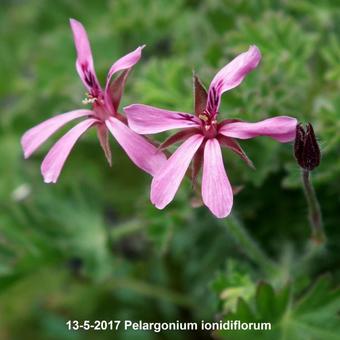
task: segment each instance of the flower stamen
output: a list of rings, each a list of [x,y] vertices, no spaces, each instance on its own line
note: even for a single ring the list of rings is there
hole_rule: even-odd
[[[99,98],[95,97],[89,93],[84,94],[87,96],[82,100],[82,102],[84,105],[88,104],[92,104],[96,102],[98,99]]]
[[[201,114],[200,113],[199,118],[205,122],[207,122],[209,120],[208,116],[204,114]]]

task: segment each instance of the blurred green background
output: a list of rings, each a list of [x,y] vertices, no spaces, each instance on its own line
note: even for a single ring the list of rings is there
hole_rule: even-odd
[[[325,340],[340,339],[340,294],[336,288],[340,280],[340,180],[340,1],[324,0],[270,0],[248,1],[140,0],[76,1],[2,0],[0,14],[0,156],[0,339],[211,339],[268,339]],[[85,135],[72,152],[56,186],[43,184],[39,166],[47,150],[68,127],[54,135],[30,160],[23,161],[19,138],[27,129],[56,114],[81,107],[85,91],[75,71],[75,52],[68,20],[72,16],[85,25],[91,41],[98,76],[103,82],[110,65],[119,57],[145,43],[142,59],[130,75],[122,105],[138,102],[192,113],[192,69],[196,71],[207,86],[220,67],[254,43],[260,48],[264,58],[258,68],[248,76],[241,86],[225,94],[222,99],[221,116],[255,121],[276,115],[289,115],[313,124],[322,149],[322,163],[313,173],[313,180],[322,208],[328,241],[324,246],[311,243],[306,204],[300,182],[300,173],[292,153],[292,145],[280,144],[265,138],[244,141],[242,145],[258,170],[252,171],[236,156],[227,150],[224,159],[231,183],[244,188],[236,197],[232,216],[223,220],[216,220],[206,208],[192,208],[190,202],[193,197],[189,181],[185,181],[172,204],[163,211],[158,211],[148,201],[150,177],[138,170],[111,138],[113,149],[113,167],[108,167],[94,131]],[[271,332],[180,332],[68,331],[65,322],[75,320],[142,320],[151,322],[217,320],[269,321],[273,323]],[[249,234],[257,241],[248,248]]]

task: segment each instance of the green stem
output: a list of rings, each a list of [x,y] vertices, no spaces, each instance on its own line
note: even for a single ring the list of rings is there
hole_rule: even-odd
[[[248,232],[241,223],[235,216],[231,215],[227,220],[227,229],[230,234],[234,239],[241,247],[244,253],[248,256],[250,260],[257,264],[265,273],[271,274],[276,271],[276,266],[274,262],[264,253],[256,241],[252,238]]]
[[[144,228],[146,226],[141,221],[135,220],[131,220],[116,226],[110,231],[110,235],[112,240],[118,240],[124,237],[134,233]]]
[[[144,295],[158,299],[161,299],[169,301],[180,306],[191,308],[196,308],[197,305],[186,295],[170,290],[166,289],[162,287],[153,285],[146,282],[129,279],[119,278],[115,278],[111,283],[111,287],[113,286],[117,288],[127,289],[132,290],[143,295]]]
[[[302,178],[305,195],[307,201],[308,207],[308,213],[310,224],[312,231],[312,240],[318,244],[322,244],[326,242],[326,237],[323,228],[322,216],[320,206],[313,186],[310,179],[310,171],[303,169],[302,172]]]

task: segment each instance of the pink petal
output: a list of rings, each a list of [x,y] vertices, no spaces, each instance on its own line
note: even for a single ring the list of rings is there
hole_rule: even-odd
[[[21,143],[24,151],[24,157],[27,158],[37,149],[53,134],[60,128],[67,123],[75,119],[80,117],[93,115],[93,112],[89,110],[76,110],[61,114],[60,114],[47,120],[32,128],[25,133],[21,139]]]
[[[78,21],[74,19],[70,19],[70,23],[73,34],[77,55],[76,68],[79,75],[85,86],[90,93],[94,95],[98,95],[101,90],[101,88],[96,75],[94,67],[92,54],[90,45],[88,37],[85,29],[82,24]]]
[[[107,80],[109,81],[113,74],[117,72],[122,70],[131,68],[133,66],[138,62],[141,57],[142,49],[146,46],[144,45],[137,48],[133,51],[122,57],[115,62],[111,67],[108,74]]]
[[[242,139],[246,139],[253,138],[259,136],[267,136],[272,138],[280,142],[284,143],[292,141],[295,139],[297,121],[295,118],[286,116],[279,116],[277,117],[271,118],[255,123],[237,122],[224,125],[219,129],[219,133],[223,135],[228,137],[232,137]]]
[[[129,71],[141,58],[142,50],[145,46],[145,45],[139,47],[133,51],[117,60],[111,67],[108,73],[105,90],[105,102],[108,107],[115,112],[118,109],[117,104],[112,102],[110,92],[110,85],[112,76],[118,71],[127,70]],[[124,87],[128,72],[126,72],[121,80],[122,80],[120,86]],[[117,89],[121,92],[120,95],[121,96],[123,92],[122,88]],[[120,98],[118,98],[118,103],[119,105]],[[117,98],[115,101],[117,102]]]
[[[105,121],[107,127],[111,133],[133,162],[140,168],[153,176],[164,163],[166,159],[165,155],[155,146],[148,142],[144,137],[139,135],[131,130],[124,123],[113,117]]]
[[[98,121],[95,119],[88,119],[83,121],[75,126],[56,142],[50,150],[44,159],[41,166],[41,171],[43,176],[46,183],[56,183],[66,160],[74,145],[81,135],[93,125]]]
[[[202,196],[204,204],[208,207],[215,216],[219,218],[223,218],[229,215],[233,204],[233,192],[224,167],[220,145],[216,139],[209,139],[206,143],[204,153],[204,159],[202,181]]]
[[[129,125],[131,129],[140,134],[152,134],[178,128],[199,127],[199,119],[193,115],[186,113],[171,111],[158,108],[146,105],[140,104],[132,104],[132,105],[125,107],[124,110],[127,116]]]
[[[172,201],[186,172],[193,157],[205,138],[201,135],[197,134],[187,139],[173,154],[155,176],[152,182],[151,189],[151,201],[158,209],[162,209]]]
[[[208,97],[207,110],[213,114],[217,113],[220,104],[221,96],[224,92],[236,87],[241,83],[247,74],[255,68],[256,68],[260,61],[261,57],[260,50],[254,45],[249,47],[248,51],[240,54],[229,63],[220,70],[213,79],[210,85],[208,93]]]

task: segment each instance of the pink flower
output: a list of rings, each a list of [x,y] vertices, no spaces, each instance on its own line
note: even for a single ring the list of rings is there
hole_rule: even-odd
[[[131,69],[140,59],[143,46],[117,60],[111,67],[108,73],[105,89],[101,88],[95,72],[90,44],[85,30],[81,23],[71,18],[70,23],[77,53],[76,68],[81,79],[88,92],[87,97],[83,102],[92,104],[92,109],[80,109],[61,114],[49,119],[30,129],[23,135],[21,142],[24,152],[24,157],[27,158],[43,144],[50,136],[67,123],[78,118],[86,118],[71,129],[53,145],[40,166],[45,183],[56,182],[66,160],[74,145],[81,135],[91,127],[96,127],[99,141],[109,163],[111,166],[111,154],[108,137],[109,130],[111,133],[133,162],[144,171],[153,174],[166,159],[165,155],[143,137],[132,131],[126,126],[126,118],[118,113],[118,109],[127,77]],[[119,71],[123,71],[112,81],[112,77]]]
[[[224,120],[218,123],[217,118],[221,97],[224,92],[238,86],[249,72],[256,68],[261,58],[260,52],[256,46],[251,46],[248,51],[241,54],[219,71],[213,79],[207,92],[197,77],[194,77],[195,93],[195,115],[165,110],[141,104],[134,104],[124,108],[130,128],[141,134],[153,134],[176,128],[184,129],[170,137],[162,144],[163,148],[179,141],[185,141],[164,164],[154,176],[151,187],[151,201],[157,208],[162,209],[172,201],[191,162],[193,159],[192,176],[194,182],[203,164],[202,185],[201,192],[204,203],[216,217],[221,218],[229,216],[233,203],[233,192],[224,167],[221,150],[221,146],[227,147],[235,152],[250,165],[252,164],[238,143],[234,138],[247,139],[259,136],[268,136],[282,143],[294,140],[297,122],[295,118],[284,116],[271,118],[255,123],[248,123],[233,119]]]

